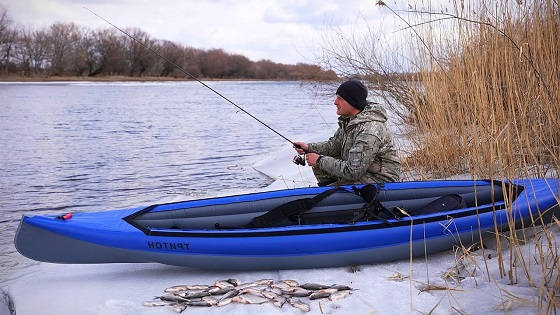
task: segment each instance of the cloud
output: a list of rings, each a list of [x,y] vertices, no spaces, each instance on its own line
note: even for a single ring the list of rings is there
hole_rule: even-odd
[[[272,4],[266,11],[264,17],[264,22],[269,23],[286,23],[301,24],[322,25],[328,21],[333,22],[340,23],[341,19],[337,17],[342,16],[341,12],[342,12],[339,2],[311,0],[312,1],[288,1]]]

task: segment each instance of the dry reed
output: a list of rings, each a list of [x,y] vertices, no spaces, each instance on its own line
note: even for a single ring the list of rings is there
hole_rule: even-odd
[[[409,85],[411,122],[415,132],[411,140],[417,149],[406,161],[406,166],[420,172],[426,177],[442,177],[469,172],[476,177],[543,177],[558,169],[560,154],[560,44],[558,38],[560,27],[558,5],[551,1],[544,0],[511,9],[504,0],[491,12],[483,5],[475,10],[476,16],[461,17],[457,12],[458,18],[495,24],[493,28],[473,22],[463,22],[451,30],[460,35],[454,37],[432,38],[422,41],[434,43],[432,47],[417,44],[424,53],[416,64],[421,67],[420,74],[422,85]]]
[[[338,30],[327,41],[318,62],[342,75],[358,75],[367,82],[373,97],[382,101],[394,115],[398,125],[404,126],[406,157],[403,161],[406,179],[424,179],[445,178],[468,173],[473,179],[558,178],[560,163],[560,4],[555,0],[508,1],[504,0],[453,0],[446,9],[432,7],[432,1],[418,1],[408,4],[405,11],[392,7],[392,3],[377,1],[377,5],[404,21],[407,36],[401,33],[402,41],[391,41],[395,46],[376,42],[383,30],[370,27],[364,36],[344,36]],[[489,261],[481,245],[483,263],[476,263],[478,252],[471,247],[460,244],[457,255],[457,268],[446,273],[449,281],[460,282],[462,277],[485,274],[488,281],[493,282],[489,267],[497,265],[500,277],[513,284],[525,281],[538,291],[536,307],[539,313],[552,313],[560,306],[560,258],[551,225],[543,225],[540,216],[532,217],[532,225],[515,222],[511,213],[512,187],[503,185],[504,198],[508,211],[508,229],[513,230],[521,225],[519,232],[506,234],[495,226],[496,258]],[[515,295],[502,294],[504,303],[499,308],[506,311],[517,305]],[[479,232],[479,244],[485,237]],[[552,224],[560,226],[560,220]],[[527,243],[532,250],[526,251]]]
[[[560,164],[560,43],[560,16],[558,2],[551,0],[536,0],[513,5],[510,1],[462,1],[455,4],[455,12],[442,14],[428,11],[414,11],[419,19],[431,18],[429,23],[408,23],[411,27],[422,24],[423,30],[413,48],[418,52],[415,63],[420,69],[418,73],[421,84],[409,84],[409,121],[413,131],[409,135],[415,151],[406,158],[404,165],[422,178],[441,178],[467,173],[474,178],[509,179],[518,178],[557,177]],[[512,285],[523,279],[539,291],[536,305],[540,313],[553,313],[560,304],[560,258],[557,245],[548,226],[536,227],[541,222],[540,218],[533,218],[533,225],[522,227],[521,233],[509,233],[506,238],[497,237],[499,271]],[[507,294],[499,308],[506,311],[525,302],[511,294]],[[520,225],[512,219],[510,201],[513,192],[504,188],[504,196],[510,212],[508,224],[511,231]],[[535,250],[530,255],[522,251],[520,246],[530,241]],[[457,270],[447,274],[456,282],[461,276]],[[469,257],[471,249],[463,247],[462,258]],[[529,239],[525,232],[530,230],[537,236]],[[540,266],[540,273],[534,274],[534,265]],[[450,27],[449,20],[455,22]]]

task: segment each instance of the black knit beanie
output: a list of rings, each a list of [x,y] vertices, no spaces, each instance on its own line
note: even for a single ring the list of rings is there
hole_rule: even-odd
[[[364,109],[367,103],[366,99],[368,94],[367,89],[361,81],[355,79],[351,79],[341,84],[337,89],[336,94],[340,96],[355,108],[361,111]]]

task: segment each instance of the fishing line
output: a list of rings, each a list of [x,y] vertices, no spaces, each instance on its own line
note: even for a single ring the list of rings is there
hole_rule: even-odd
[[[205,83],[200,80],[190,73],[185,70],[174,62],[165,57],[152,48],[147,46],[125,31],[115,25],[106,19],[102,17],[88,8],[84,6],[82,7],[87,10],[91,13],[104,21],[121,32],[144,48],[147,49],[156,55],[174,66],[186,75],[194,80],[198,82],[234,106],[272,131],[293,145],[295,145],[294,142],[289,139],[265,123],[241,107]]]

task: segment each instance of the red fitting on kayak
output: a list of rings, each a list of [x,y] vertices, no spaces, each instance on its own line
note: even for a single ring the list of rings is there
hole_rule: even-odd
[[[69,213],[65,213],[67,214],[60,215],[55,218],[63,220],[67,220],[71,218],[72,218],[72,214],[71,212]]]

